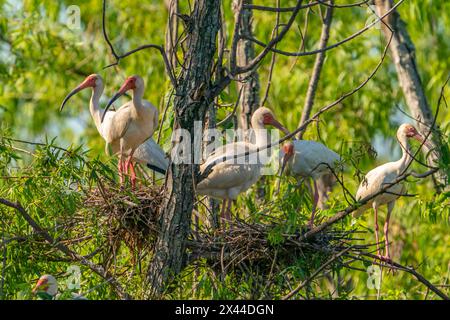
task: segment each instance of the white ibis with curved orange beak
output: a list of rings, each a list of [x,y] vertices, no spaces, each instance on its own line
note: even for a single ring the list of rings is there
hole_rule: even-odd
[[[61,112],[69,99],[77,93],[85,89],[92,88],[92,93],[89,106],[89,109],[97,129],[101,136],[106,140],[105,135],[113,126],[112,119],[116,111],[107,111],[104,122],[101,122],[101,116],[102,110],[99,106],[99,102],[104,89],[104,82],[102,77],[97,74],[91,74],[79,85],[68,94],[63,101],[60,108]],[[168,166],[168,160],[164,152],[152,138],[147,140],[137,148],[133,156],[133,160],[140,163],[157,172],[164,174]],[[119,175],[122,176],[121,167],[122,167],[119,162]],[[119,153],[119,149],[113,149],[113,154]],[[117,145],[113,145],[113,147],[117,147]]]
[[[312,228],[314,225],[314,219],[319,199],[319,193],[317,181],[327,175],[330,175],[335,168],[341,157],[335,152],[331,150],[321,143],[313,141],[303,140],[293,140],[292,142],[288,142],[283,145],[281,153],[283,159],[281,173],[281,175],[286,168],[286,173],[295,177],[305,179],[312,178],[314,189],[313,198],[311,218],[308,225]]]
[[[262,130],[267,125],[272,125],[287,134],[288,130],[279,122],[278,122],[270,109],[261,107],[254,111],[251,121],[252,126],[255,131],[256,143],[246,142],[237,142],[228,144],[214,151],[199,168],[202,173],[211,163],[216,162],[208,176],[198,183],[196,189],[198,194],[205,195],[224,200],[220,214],[223,223],[231,219],[231,209],[232,201],[237,199],[239,194],[249,189],[259,178],[261,174],[261,165],[258,160],[256,163],[250,163],[242,158],[234,159],[230,159],[225,161],[219,160],[225,156],[231,158],[235,155],[243,154],[246,152],[254,152],[259,148],[268,145],[266,133]]]
[[[154,105],[147,101],[142,99],[145,87],[143,79],[139,76],[135,75],[127,78],[122,86],[119,90],[111,99],[108,103],[102,116],[101,121],[103,124],[105,117],[111,117],[111,129],[103,133],[107,143],[105,149],[119,150],[119,166],[126,172],[131,171],[131,182],[133,187],[135,186],[136,176],[132,160],[136,149],[143,143],[152,136],[158,125],[158,118],[159,114],[157,109]],[[131,89],[133,91],[132,100],[121,107],[115,113],[111,115],[107,112],[114,101]],[[127,159],[123,161],[127,154]]]
[[[431,149],[432,145],[419,133],[415,127],[409,124],[402,124],[397,131],[397,138],[402,150],[402,156],[398,161],[386,163],[369,171],[361,183],[356,194],[356,199],[360,200],[369,196],[373,195],[386,187],[405,172],[413,159],[408,140],[412,138],[424,144],[427,148]],[[405,186],[401,183],[397,183],[359,208],[353,213],[353,217],[357,217],[364,213],[368,208],[373,207],[375,218],[375,232],[377,247],[377,253],[380,259],[390,262],[389,241],[388,233],[390,217],[396,201],[405,191]],[[387,216],[384,227],[385,241],[385,255],[381,256],[378,234],[378,208],[387,203]]]

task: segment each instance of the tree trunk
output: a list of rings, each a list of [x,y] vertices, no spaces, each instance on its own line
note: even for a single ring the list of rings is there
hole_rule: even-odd
[[[216,39],[220,23],[219,12],[220,0],[197,0],[187,24],[187,49],[184,62],[185,67],[182,71],[179,79],[174,102],[175,119],[174,130],[181,128],[188,131],[190,135],[191,159],[190,163],[173,164],[169,166],[165,194],[165,199],[163,203],[160,222],[161,231],[154,249],[154,256],[148,271],[149,290],[147,292],[149,296],[157,296],[162,293],[168,282],[184,269],[186,258],[186,240],[190,232],[191,220],[191,215],[195,198],[194,186],[199,167],[194,161],[194,153],[201,151],[195,149],[194,143],[200,141],[201,146],[201,137],[194,138],[194,121],[204,121],[207,110],[211,102],[206,100],[205,93],[209,91],[211,85],[212,69],[216,47]]]
[[[433,114],[426,97],[416,63],[415,58],[415,47],[407,31],[405,23],[401,19],[399,13],[395,10],[394,12],[383,19],[383,21],[386,25],[382,24],[383,31],[387,40],[391,35],[391,31],[385,26],[387,25],[393,30],[394,34],[390,46],[390,50],[397,72],[399,83],[404,93],[405,99],[411,114],[416,119],[416,123],[420,131],[424,134],[428,134],[430,128],[433,122]],[[433,143],[435,151],[427,159],[429,165],[436,166],[436,161],[439,156],[441,143],[437,126],[429,138]],[[392,0],[375,0],[378,15],[382,15],[392,8]],[[438,192],[446,183],[447,179],[444,173],[440,171],[434,175]],[[425,153],[428,152],[423,148]]]
[[[178,34],[178,16],[177,18],[178,10],[178,0],[165,0],[165,4],[168,11],[168,20],[166,32],[165,43],[165,51],[170,63],[173,70],[175,70],[177,66],[177,59],[176,55]]]
[[[238,78],[244,82],[237,82],[239,93],[242,89],[240,100],[241,111],[240,114],[239,125],[241,129],[246,130],[251,129],[251,117],[253,113],[259,106],[260,101],[259,94],[260,86],[258,73],[255,69],[254,71],[240,75]],[[246,66],[255,57],[254,42],[244,39],[240,39],[237,46],[237,60],[236,62],[238,66]],[[252,35],[252,10],[247,9],[243,9],[239,26],[239,33],[251,37]],[[236,18],[238,14],[238,0],[233,0],[233,10]],[[244,0],[244,4],[251,4],[253,0]]]

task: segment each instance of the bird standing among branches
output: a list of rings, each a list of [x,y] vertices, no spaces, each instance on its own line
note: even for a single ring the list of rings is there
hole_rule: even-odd
[[[339,155],[322,144],[318,142],[305,140],[294,140],[283,145],[281,153],[283,158],[281,173],[286,169],[287,174],[294,176],[297,178],[312,179],[314,188],[313,195],[312,211],[309,225],[312,229],[314,225],[314,219],[319,200],[319,190],[317,183],[317,181],[327,175],[331,174],[337,163],[340,159]],[[326,197],[326,189],[320,195],[324,201]]]
[[[104,90],[104,80],[99,74],[91,74],[79,85],[68,94],[64,99],[60,109],[61,112],[70,98],[81,91],[88,88],[92,88],[92,95],[90,101],[89,108],[91,116],[94,121],[96,127],[103,139],[108,135],[108,131],[112,130],[114,125],[111,120],[116,111],[108,111],[105,117],[105,121],[101,122],[101,117],[102,109],[100,109],[99,102]],[[142,143],[136,150],[133,156],[134,161],[141,163],[154,171],[164,174],[168,166],[168,160],[164,152],[158,144],[151,138]],[[112,146],[114,154],[119,153],[118,144]],[[114,149],[115,146],[118,149]]]
[[[419,133],[415,127],[409,124],[402,124],[399,128],[396,136],[402,150],[402,157],[397,161],[393,162],[389,162],[375,168],[368,172],[358,188],[356,195],[356,201],[374,194],[385,188],[400,176],[404,174],[409,167],[413,159],[409,143],[409,139],[415,139],[431,150],[432,145]],[[375,233],[377,249],[377,253],[380,258],[388,262],[391,261],[389,249],[389,239],[388,235],[390,216],[396,201],[400,196],[405,194],[405,186],[400,183],[394,184],[384,192],[368,202],[353,213],[353,217],[358,217],[369,208],[373,207],[375,218]],[[378,233],[378,208],[387,203],[387,217],[384,225],[385,243],[385,256],[381,255]]]
[[[246,191],[258,180],[261,175],[261,164],[258,159],[257,149],[267,145],[267,137],[264,129],[266,125],[272,125],[287,134],[288,130],[279,122],[278,122],[270,109],[263,107],[259,107],[253,114],[251,121],[252,127],[255,131],[256,143],[246,142],[239,142],[231,143],[217,149],[206,159],[205,163],[201,165],[200,170],[202,172],[212,163],[226,157],[230,160],[223,161],[215,165],[207,177],[197,184],[197,194],[206,195],[224,200],[220,214],[222,222],[231,220],[231,209],[232,201],[237,199],[239,194]],[[249,157],[255,159],[255,161],[250,161],[241,157],[234,159],[233,156],[243,154],[250,151]]]
[[[113,150],[119,150],[119,172],[127,174],[130,169],[132,187],[135,187],[136,175],[132,160],[135,152],[138,147],[152,136],[158,125],[158,120],[159,114],[157,109],[154,105],[147,101],[142,99],[144,93],[145,87],[143,79],[138,74],[127,78],[117,93],[111,98],[106,107],[102,117],[101,122],[107,117],[112,124],[111,129],[104,133],[106,144],[106,150],[109,154],[109,147]],[[132,100],[121,107],[114,113],[107,112],[111,105],[115,101],[129,90],[133,90]],[[120,182],[123,183],[123,177]]]

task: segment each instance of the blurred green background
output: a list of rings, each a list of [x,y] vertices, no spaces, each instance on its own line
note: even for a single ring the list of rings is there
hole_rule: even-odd
[[[80,145],[90,159],[98,157],[103,162],[111,161],[104,154],[104,142],[97,132],[88,110],[89,92],[83,92],[72,99],[61,114],[57,111],[65,95],[91,73],[100,73],[105,80],[106,89],[102,104],[117,90],[127,75],[140,74],[146,82],[145,98],[162,109],[170,86],[159,54],[154,50],[145,50],[123,59],[118,67],[102,69],[114,61],[103,38],[101,26],[101,1],[8,1],[0,0],[0,114],[2,135],[41,143],[56,138],[54,144],[64,147]],[[365,172],[383,162],[397,159],[401,154],[394,135],[401,122],[413,122],[398,109],[408,111],[389,55],[381,69],[364,88],[321,117],[320,126],[311,125],[303,138],[324,141],[329,148],[349,156],[358,155],[358,169]],[[436,198],[430,177],[423,181],[413,180],[408,184],[409,192],[419,195],[398,200],[392,219],[393,258],[406,265],[419,266],[419,271],[433,283],[448,285],[450,273],[450,251],[449,200],[445,197]],[[441,89],[450,71],[450,1],[407,0],[398,9],[415,44],[417,64],[430,105],[435,110]],[[377,64],[386,43],[380,29],[373,28],[361,36],[327,53],[313,111],[332,102],[364,81]],[[163,1],[152,0],[144,1],[108,1],[107,28],[117,51],[121,53],[147,43],[163,44],[167,14]],[[277,56],[267,104],[290,130],[297,128],[315,56],[297,58]],[[63,262],[34,261],[34,247],[11,241],[7,247],[7,261],[2,299],[29,298],[29,288],[40,273],[63,273],[68,264]],[[75,195],[73,208],[63,203],[56,213],[53,202],[45,202],[36,185],[36,193],[25,195],[26,184],[0,179],[0,192],[2,196],[41,204],[40,222],[49,227],[54,226],[57,215],[78,210],[79,199]],[[415,299],[436,298],[408,274],[398,273],[384,275],[379,298]],[[329,43],[338,42],[364,27],[371,14],[367,6],[335,10]],[[342,292],[338,298],[376,298],[377,292],[366,287],[367,274],[343,269],[340,275],[348,285],[348,292]],[[255,36],[262,41],[269,41],[276,14],[255,11],[253,24]],[[27,226],[11,211],[1,208],[4,235],[27,234]],[[278,48],[290,51],[298,50],[301,40],[299,28],[304,28],[306,9],[298,17],[294,26]],[[315,7],[309,14],[309,26],[304,50],[316,49],[320,33],[320,15]],[[37,168],[29,156],[12,162],[2,161],[3,175],[19,173],[31,163]],[[80,7],[81,29],[70,29],[67,24],[67,8],[72,5]],[[346,204],[341,191],[337,186],[330,198],[331,208],[319,216],[325,217]],[[372,214],[368,212],[355,223],[368,231],[364,236],[367,242],[374,242]],[[225,290],[213,293],[205,290],[196,293],[199,298],[236,298],[240,295]],[[449,134],[450,110],[443,105],[437,119],[442,132]],[[231,8],[231,0],[222,3],[230,42],[234,20]],[[359,182],[355,175],[356,169],[350,166],[345,171],[346,186],[354,193]],[[270,61],[267,57],[259,70],[262,97],[265,91]],[[238,94],[234,82],[221,96],[222,103],[234,103]],[[83,286],[88,290],[102,281],[84,269]],[[114,298],[109,290],[102,286],[87,295],[92,299]],[[168,149],[171,114],[165,122],[161,143]],[[239,205],[256,206],[253,192],[239,198]],[[187,284],[174,293],[173,297],[194,297]],[[327,297],[327,286],[322,280],[314,290]],[[128,290],[137,290],[138,282],[128,282]],[[376,157],[365,149],[366,142],[376,151]],[[219,110],[218,118],[223,118],[231,108]],[[256,3],[274,6],[276,1],[263,0]],[[188,13],[188,3],[182,1],[181,12]],[[293,6],[295,1],[281,1],[281,6]],[[273,191],[271,185],[266,187],[269,199]],[[289,14],[284,12],[280,18],[286,20]],[[42,190],[55,190],[47,184]],[[52,215],[48,214],[47,206],[53,208]],[[418,164],[413,169],[424,171]],[[301,209],[307,214],[308,205]],[[335,1],[340,5],[349,1]],[[352,224],[350,217],[344,224]]]

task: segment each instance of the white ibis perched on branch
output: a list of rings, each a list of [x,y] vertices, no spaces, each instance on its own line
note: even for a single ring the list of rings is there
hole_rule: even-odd
[[[101,122],[101,116],[102,110],[99,106],[99,102],[104,89],[104,82],[102,77],[97,74],[91,74],[79,85],[66,96],[61,106],[60,111],[62,111],[68,100],[74,95],[84,89],[92,88],[92,95],[90,101],[89,109],[97,129],[101,136],[105,139],[106,134],[114,125],[111,120],[116,111],[107,111],[104,122]],[[138,147],[133,156],[133,160],[140,163],[157,172],[164,174],[168,166],[168,160],[164,152],[158,144],[152,139],[148,139]],[[114,154],[118,153],[120,150],[117,145],[112,145]],[[119,169],[121,168],[119,162]]]
[[[309,226],[312,228],[314,224],[314,219],[320,196],[322,197],[326,197],[326,190],[322,190],[319,194],[318,181],[333,173],[332,170],[334,170],[341,157],[335,152],[331,150],[321,143],[313,141],[303,140],[293,140],[292,142],[288,142],[283,145],[281,153],[283,158],[281,173],[286,169],[287,174],[291,175],[297,178],[312,179],[314,188],[313,195],[312,211]]]
[[[259,107],[254,113],[251,120],[252,127],[255,131],[256,143],[246,142],[239,142],[231,143],[217,149],[206,159],[205,163],[201,165],[200,170],[202,172],[213,162],[218,161],[212,168],[211,172],[201,181],[197,185],[197,192],[202,195],[206,195],[223,200],[222,209],[220,215],[223,222],[231,218],[230,213],[232,201],[237,199],[239,194],[249,189],[259,178],[261,174],[261,164],[257,161],[251,163],[241,157],[234,159],[231,157],[243,154],[247,152],[253,153],[253,157],[257,158],[256,150],[268,144],[265,130],[261,130],[267,125],[272,125],[287,134],[289,132],[281,123],[277,121],[274,115],[270,109],[263,107]],[[219,160],[225,156],[232,158],[225,161]]]
[[[360,200],[375,194],[388,186],[406,171],[413,159],[408,140],[412,138],[419,141],[427,147],[431,149],[431,144],[419,133],[415,127],[409,124],[402,124],[399,128],[396,136],[402,150],[402,156],[398,161],[386,163],[369,171],[361,183],[356,194],[356,200]],[[364,213],[368,208],[372,207],[374,211],[375,221],[375,232],[377,249],[377,253],[381,260],[391,261],[389,249],[389,240],[388,233],[390,216],[396,201],[405,191],[405,186],[401,183],[397,183],[388,188],[387,190],[370,200],[353,213],[353,217],[357,217]],[[385,255],[381,256],[378,234],[378,208],[387,203],[387,216],[384,227],[385,241]]]
[[[106,141],[106,149],[108,154],[110,146],[112,150],[119,150],[119,172],[126,172],[131,171],[131,182],[133,187],[135,186],[136,176],[132,160],[136,149],[143,143],[152,136],[158,125],[158,118],[159,114],[157,109],[154,105],[147,101],[142,99],[145,87],[143,79],[139,76],[135,75],[127,78],[119,90],[111,99],[108,103],[102,116],[101,120],[102,124],[104,120],[107,116],[111,124],[111,128],[103,133]],[[111,105],[115,101],[129,90],[133,90],[132,100],[121,107],[114,113],[107,112]]]
[[[33,294],[39,295],[42,299],[47,300],[52,300],[58,298],[58,284],[56,278],[53,276],[48,274],[40,277],[38,281],[32,291]],[[72,291],[71,296],[72,300],[88,300],[84,296],[73,292]]]

